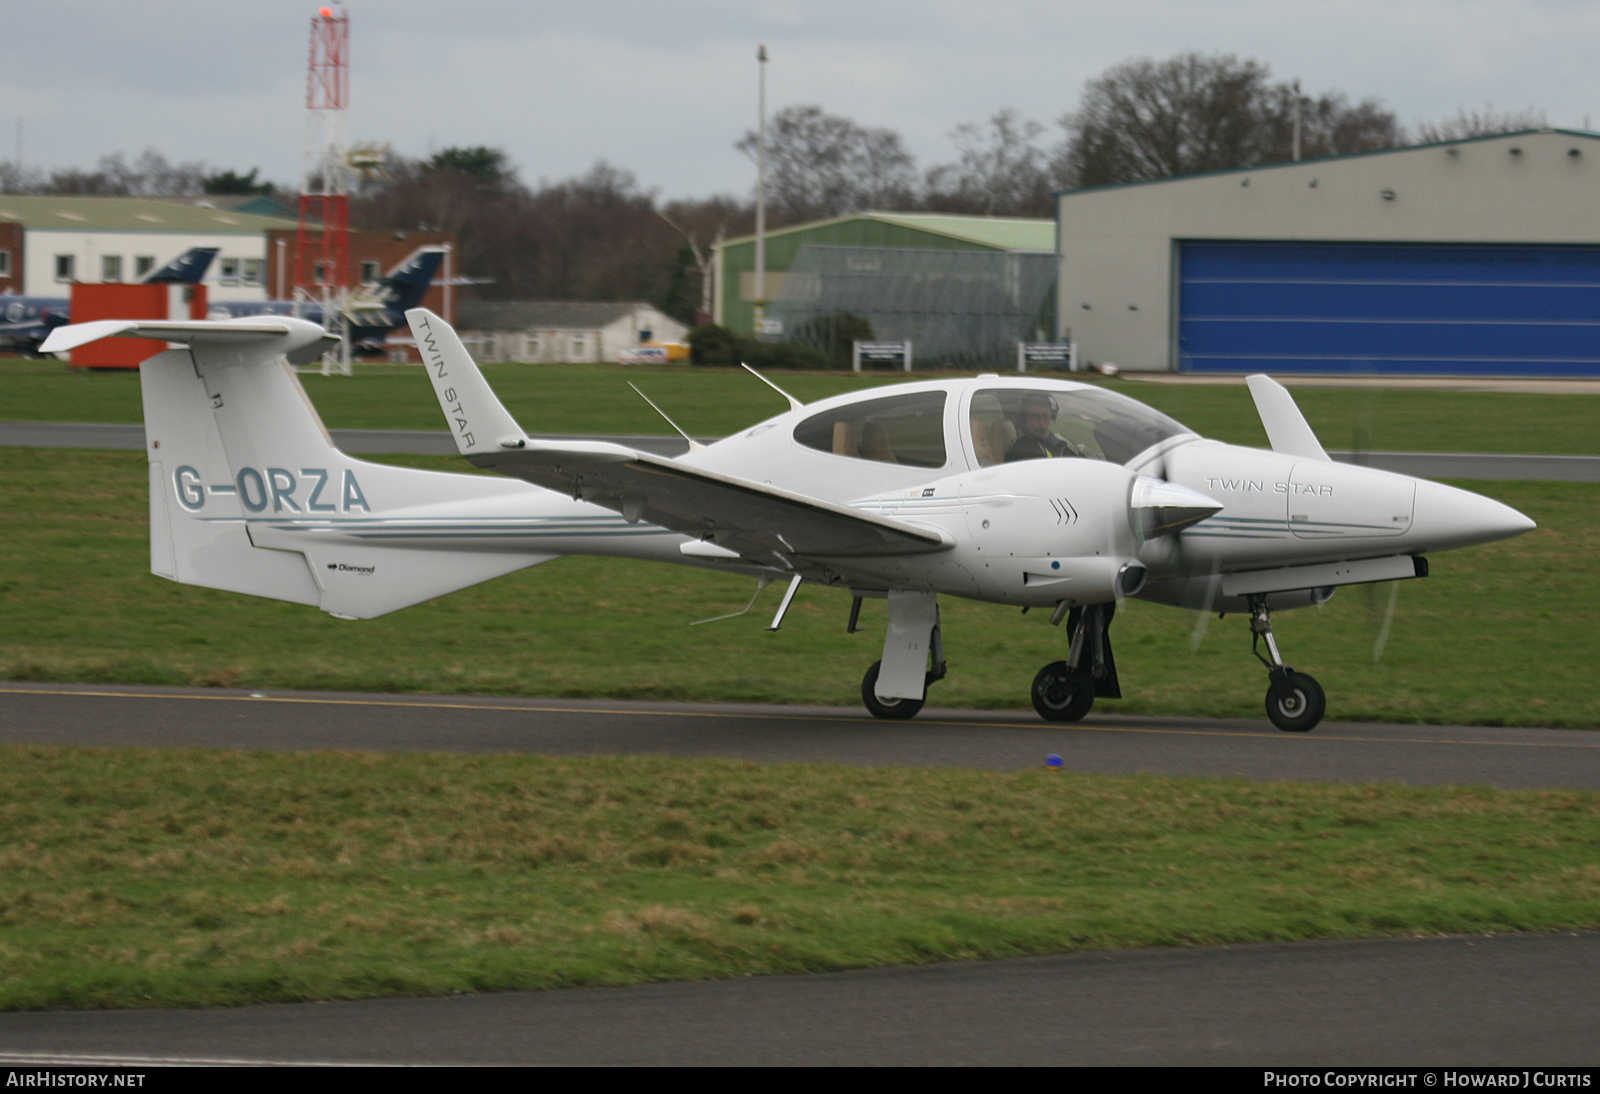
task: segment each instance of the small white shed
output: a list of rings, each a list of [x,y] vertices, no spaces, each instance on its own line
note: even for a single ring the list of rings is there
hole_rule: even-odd
[[[525,301],[521,302],[460,302],[457,311],[457,327],[467,345],[480,360],[517,363],[594,362],[617,362],[623,351],[647,342],[682,342],[689,328],[649,304],[634,302]]]

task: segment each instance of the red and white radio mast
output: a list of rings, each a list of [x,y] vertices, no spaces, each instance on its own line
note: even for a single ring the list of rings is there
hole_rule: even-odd
[[[349,288],[348,202],[351,178],[347,132],[349,77],[349,16],[341,9],[323,7],[312,17],[307,92],[308,117],[302,190],[300,196],[294,285],[296,298],[322,301],[325,323],[331,325],[336,301],[342,300]]]

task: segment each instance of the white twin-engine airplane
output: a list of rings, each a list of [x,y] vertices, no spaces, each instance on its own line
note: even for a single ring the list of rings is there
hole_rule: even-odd
[[[993,375],[895,385],[803,404],[789,395],[787,413],[671,459],[604,442],[531,440],[499,402],[452,329],[428,310],[406,313],[461,455],[506,477],[430,472],[357,461],[335,447],[290,366],[319,356],[332,340],[317,324],[280,316],[209,322],[102,321],[58,328],[42,350],[57,353],[111,335],[165,339],[170,347],[140,366],[149,462],[152,572],[177,581],[312,605],[341,618],[371,618],[568,553],[670,561],[789,582],[772,628],[776,629],[802,581],[850,590],[853,633],[863,597],[886,599],[889,621],[881,658],[862,679],[863,703],[878,718],[912,718],[945,670],[937,602],[940,594],[1046,610],[1068,625],[1068,652],[1036,674],[1031,701],[1045,720],[1077,721],[1099,697],[1120,697],[1109,629],[1118,600],[1131,596],[1193,610],[1249,613],[1253,651],[1268,669],[1267,715],[1281,730],[1309,731],[1326,711],[1322,687],[1284,663],[1272,634],[1270,611],[1323,603],[1337,586],[1425,576],[1425,553],[1499,540],[1533,529],[1533,521],[1499,502],[1433,482],[1330,461],[1287,391],[1264,375],[1247,381],[1272,447],[1270,452],[1209,441],[1131,398],[1071,381]]]

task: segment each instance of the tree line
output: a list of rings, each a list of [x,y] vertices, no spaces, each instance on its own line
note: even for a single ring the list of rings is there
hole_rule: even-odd
[[[1056,118],[1052,129],[1010,107],[948,132],[955,158],[920,169],[897,131],[865,126],[811,104],[777,110],[768,123],[766,214],[771,227],[873,210],[1051,217],[1054,192],[1290,161],[1376,150],[1544,126],[1540,111],[1469,110],[1408,130],[1376,98],[1353,99],[1339,90],[1308,94],[1255,60],[1189,52],[1164,60],[1134,59],[1087,80],[1076,108]],[[601,160],[580,177],[529,186],[498,148],[447,148],[425,159],[391,156],[385,170],[359,184],[351,203],[352,224],[380,230],[440,229],[456,234],[461,273],[488,282],[478,287],[484,299],[646,300],[689,323],[706,307],[710,248],[718,238],[753,232],[754,194],[662,201],[629,171]],[[173,164],[153,150],[130,162],[119,154],[102,158],[94,171],[21,172],[15,164],[0,165],[0,192],[111,195],[274,193],[256,172],[213,171],[202,163]],[[754,158],[757,134],[748,131],[734,145]]]

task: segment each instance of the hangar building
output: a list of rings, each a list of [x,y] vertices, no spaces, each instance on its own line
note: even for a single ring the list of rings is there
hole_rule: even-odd
[[[1059,333],[1078,342],[1083,360],[1135,370],[1513,376],[1600,376],[1600,133],[1542,129],[1393,150],[1058,193]]]
[[[781,337],[828,349],[843,336],[913,341],[917,363],[961,367],[990,367],[1015,358],[1015,340],[1044,340],[1054,328],[1055,224],[1048,219],[870,212],[776,229],[765,239],[767,316],[783,324]],[[722,242],[715,251],[715,322],[743,334],[754,333],[754,236]],[[847,315],[867,321],[872,334],[846,334]]]

